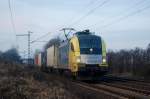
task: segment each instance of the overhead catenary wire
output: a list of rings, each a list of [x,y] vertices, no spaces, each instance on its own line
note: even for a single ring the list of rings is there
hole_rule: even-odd
[[[13,15],[13,13],[11,5],[11,1],[9,0],[8,0],[8,4],[10,17],[10,22],[12,26],[14,36],[15,40],[15,46],[18,51],[18,46],[16,34],[16,30],[15,23]]]
[[[86,8],[91,5],[100,0],[91,0],[86,6]]]
[[[33,43],[36,42],[41,39],[45,37],[51,33],[52,32],[49,32],[45,34],[32,41],[29,43]]]
[[[71,27],[76,24],[81,22],[82,21],[95,11],[97,9],[104,6],[108,1],[109,1],[111,0],[106,0],[104,1],[92,9],[88,11],[85,15],[81,16],[78,20],[74,21],[73,23],[68,26]]]
[[[14,21],[13,14],[11,6],[11,4],[10,0],[8,0],[9,11],[10,15],[11,24],[13,29],[13,33],[14,33],[16,39],[16,30]]]
[[[139,5],[140,5],[146,1],[147,0],[140,0],[140,1],[136,3],[130,7],[126,9],[120,13],[119,12],[119,16],[118,14],[117,17],[121,17],[122,15],[125,16],[122,14],[126,14],[129,10],[133,9]],[[106,21],[104,20],[98,20],[97,22],[93,24],[86,27],[87,28],[93,27],[99,24],[100,23],[102,23]],[[114,17],[110,17],[112,18],[116,18],[116,16],[112,16]]]
[[[87,9],[98,1],[101,1],[99,0],[90,0],[82,9],[78,9],[80,10],[78,11],[77,12],[75,15],[79,15],[78,14],[79,11],[81,12],[85,12],[86,9],[87,11]],[[69,20],[68,19],[66,23],[69,22],[74,22],[75,19],[76,21],[77,16],[72,16]],[[67,28],[63,26],[66,26],[68,27],[71,28],[71,24],[67,24],[69,25],[66,24],[64,25],[62,25],[58,30],[63,28]]]
[[[84,11],[89,8],[89,6],[90,6],[96,3],[97,1],[100,1],[100,0],[90,0],[90,2],[82,9],[80,11]],[[66,25],[68,28],[71,28],[73,24],[73,23],[68,25]],[[62,29],[61,28],[66,28],[66,27],[64,27],[65,25],[63,25],[56,30]],[[73,20],[76,19],[76,17],[72,17],[70,20]],[[98,7],[97,6],[93,9],[92,10],[96,9]],[[107,1],[107,0],[104,0]],[[71,21],[74,22],[74,21]],[[76,29],[79,30],[79,29]],[[57,32],[60,33],[60,32]],[[60,36],[61,34],[59,36]],[[91,11],[91,10],[90,10]],[[90,13],[89,13],[90,14]],[[76,21],[76,20],[75,20]],[[68,21],[67,22],[68,22]],[[70,22],[70,21],[69,21]]]
[[[82,11],[87,9],[87,8],[95,3],[96,2],[101,0],[90,0],[90,1],[82,10],[81,8]],[[60,26],[57,30],[61,30],[59,29],[64,28],[65,25]],[[70,19],[73,20],[77,17],[73,17],[73,18]],[[33,43],[38,40],[34,40],[36,41],[32,41],[31,43]],[[71,25],[67,25],[65,26],[71,27]],[[93,10],[97,8],[96,6]],[[107,0],[104,1],[105,4],[105,1],[109,1]],[[89,15],[91,13],[90,11]],[[39,40],[41,37],[38,39]],[[100,5],[99,4],[99,6],[100,6]],[[59,32],[58,31],[58,33],[59,33]],[[43,38],[43,37],[42,36],[42,38]]]
[[[120,18],[109,23],[102,26],[101,28],[103,28],[103,29],[115,24],[120,22],[130,17],[142,12],[145,10],[150,8],[150,5],[149,5],[147,6],[146,6],[137,10],[130,13],[124,16],[120,17]]]

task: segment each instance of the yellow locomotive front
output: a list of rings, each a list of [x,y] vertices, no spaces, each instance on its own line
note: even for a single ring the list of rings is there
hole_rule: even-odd
[[[69,42],[70,43],[69,52],[69,66],[74,76],[79,76],[88,77],[92,76],[96,77],[97,76],[104,75],[108,70],[108,66],[106,60],[106,49],[105,44],[101,37],[94,35],[87,30],[86,31],[78,32],[73,36]]]

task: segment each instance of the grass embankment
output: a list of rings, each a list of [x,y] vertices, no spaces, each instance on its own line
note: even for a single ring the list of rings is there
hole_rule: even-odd
[[[66,85],[58,80],[57,77],[41,72],[38,68],[31,66],[33,67],[27,67],[22,65],[18,65],[11,63],[4,62],[0,64],[0,99],[78,99],[77,96],[76,96],[67,90],[66,89]]]

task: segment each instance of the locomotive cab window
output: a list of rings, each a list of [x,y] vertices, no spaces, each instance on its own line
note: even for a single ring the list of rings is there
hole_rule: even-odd
[[[96,36],[86,35],[80,35],[82,36],[78,36],[80,48],[80,53],[83,54],[101,54],[102,52],[101,42],[101,38]]]

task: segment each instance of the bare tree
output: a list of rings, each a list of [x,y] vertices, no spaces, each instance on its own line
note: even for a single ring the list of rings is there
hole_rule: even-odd
[[[147,48],[148,49],[142,49],[137,47],[137,48],[129,50],[125,50],[115,51],[109,50],[107,54],[108,54],[108,65],[109,63],[111,73],[121,73],[119,74],[127,73],[138,76],[142,76],[145,77],[150,76],[150,43]]]
[[[0,53],[1,59],[1,60],[15,62],[20,62],[20,57],[17,50],[14,48],[12,48],[8,50],[7,51],[2,53],[3,52]]]

